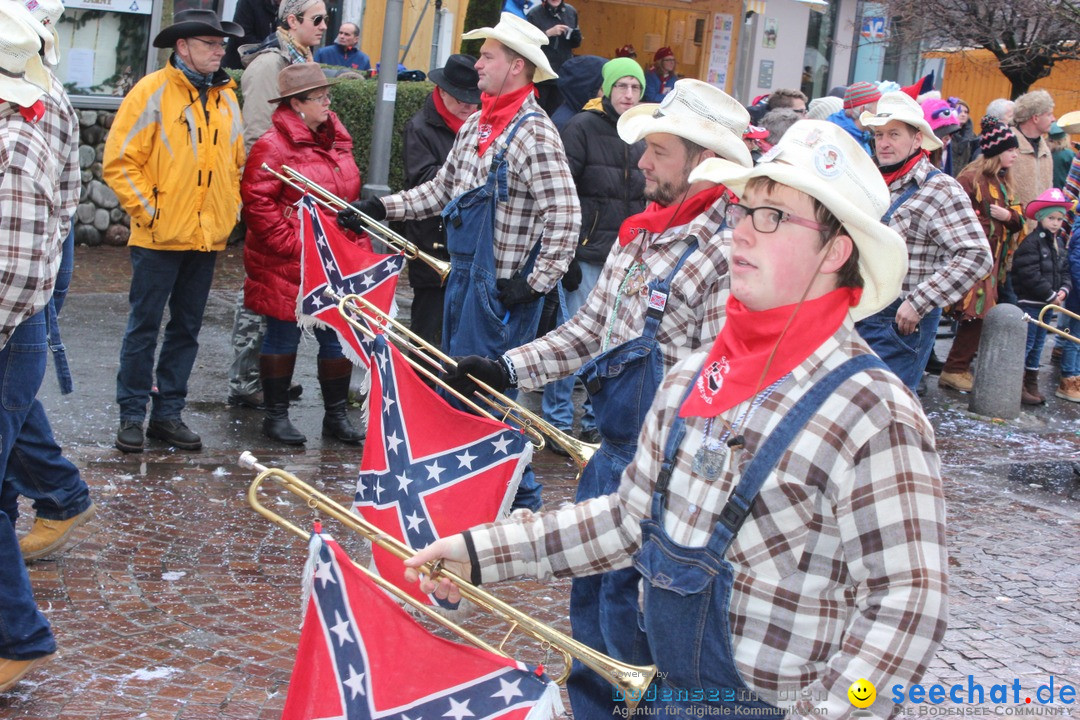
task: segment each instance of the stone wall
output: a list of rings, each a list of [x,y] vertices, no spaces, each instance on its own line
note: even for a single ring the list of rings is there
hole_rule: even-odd
[[[120,206],[117,196],[103,181],[102,168],[105,140],[116,114],[112,111],[78,110],[80,125],[80,138],[79,161],[82,182],[80,202],[76,211],[75,222],[75,244],[95,246],[102,245],[125,246],[130,234],[130,218]]]

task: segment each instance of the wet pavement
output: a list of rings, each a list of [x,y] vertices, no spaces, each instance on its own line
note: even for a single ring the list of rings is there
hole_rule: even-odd
[[[125,249],[80,247],[63,325],[76,387],[74,395],[60,396],[50,370],[41,393],[58,438],[90,486],[99,514],[60,555],[32,564],[30,574],[38,602],[53,624],[60,650],[55,658],[0,698],[0,718],[53,720],[150,718],[177,720],[278,718],[281,714],[298,636],[300,572],[306,555],[303,542],[249,510],[244,496],[252,475],[236,465],[240,451],[250,450],[265,463],[280,466],[346,503],[352,496],[360,451],[320,440],[321,409],[315,376],[316,343],[304,340],[296,373],[306,390],[291,415],[310,441],[303,451],[284,451],[261,438],[260,413],[226,406],[232,313],[241,275],[239,251],[231,250],[222,258],[207,313],[185,419],[204,438],[203,452],[173,452],[153,440],[142,455],[124,455],[112,447],[118,419],[114,398],[115,372],[127,309],[128,256]],[[938,389],[933,381],[924,402],[938,435],[948,502],[951,579],[949,631],[923,685],[966,683],[969,675],[984,687],[1018,681],[1037,706],[1034,690],[1054,676],[1057,687],[1080,682],[1080,406],[1053,399],[1013,423],[990,422],[967,415],[966,395]],[[569,583],[524,581],[497,586],[499,596],[565,631]],[[535,463],[549,505],[570,500],[574,477],[568,462],[544,450]],[[270,503],[303,523],[311,516],[297,503],[284,496]],[[501,629],[475,617],[470,623],[489,641],[501,637]],[[1043,373],[1043,392],[1052,396],[1057,370],[1048,364]],[[525,661],[543,660],[541,652],[515,641]],[[1059,705],[1051,708],[1071,717],[1073,706]],[[25,506],[19,532],[29,527]],[[909,705],[912,715],[931,708]]]

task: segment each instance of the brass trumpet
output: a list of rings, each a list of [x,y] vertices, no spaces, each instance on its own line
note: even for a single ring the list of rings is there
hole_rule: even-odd
[[[480,648],[509,658],[502,648],[512,632],[517,629],[548,647],[554,648],[563,658],[564,670],[554,681],[563,685],[570,671],[572,660],[576,659],[620,689],[627,706],[633,711],[656,674],[656,666],[633,666],[615,660],[540,622],[446,569],[440,563],[428,564],[421,567],[420,571],[432,577],[446,577],[458,587],[462,596],[511,626],[498,648],[494,647],[431,609],[384,579],[362,568],[378,584],[440,625]],[[255,511],[272,522],[306,539],[310,537],[306,531],[263,505],[258,498],[258,491],[265,480],[272,479],[303,500],[307,506],[336,520],[393,555],[404,560],[415,555],[413,549],[384,532],[361,517],[286,471],[261,465],[251,453],[244,451],[239,460],[240,466],[259,472],[248,488],[248,502]]]
[[[1072,318],[1080,320],[1080,316],[1060,306],[1051,304],[1043,307],[1040,312],[1037,319],[1034,319],[1025,313],[1024,318],[1025,322],[1031,323],[1048,331],[1078,343],[1080,343],[1080,337],[1075,336],[1066,330],[1062,330],[1044,321],[1045,314],[1049,311],[1058,311]]]
[[[477,393],[474,397],[486,404],[489,410],[483,408],[448,385],[438,374],[447,366],[456,366],[456,361],[359,295],[338,296],[326,290],[326,295],[338,303],[338,310],[348,323],[370,337],[373,331],[354,317],[353,313],[365,315],[378,323],[388,338],[423,360],[427,367],[406,354],[405,359],[425,377],[437,384],[479,414],[504,422],[510,420],[521,427],[533,440],[533,444],[538,450],[544,447],[546,437],[567,451],[578,468],[579,475],[599,447],[579,440],[553,426],[541,417],[471,375],[470,379],[488,395]]]
[[[422,261],[438,273],[444,285],[451,269],[450,263],[426,253],[409,240],[364,213],[356,212],[363,221],[368,232],[377,237],[384,243],[405,255],[406,259]],[[348,202],[315,183],[296,170],[286,165],[280,167],[284,174],[277,172],[263,162],[262,168],[290,187],[302,192],[311,194],[317,203],[335,215],[340,211],[346,209],[356,210]]]

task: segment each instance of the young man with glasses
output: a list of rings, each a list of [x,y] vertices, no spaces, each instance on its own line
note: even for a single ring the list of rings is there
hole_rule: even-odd
[[[240,111],[231,78],[220,67],[225,51],[223,39],[243,36],[242,28],[205,9],[176,12],[174,23],[155,36],[154,47],[175,49],[164,68],[141,79],[125,97],[108,136],[104,153],[104,177],[131,218],[131,269],[130,311],[117,374],[117,396],[121,422],[115,445],[124,452],[141,452],[144,444],[143,425],[147,407],[152,402],[147,435],[184,450],[200,450],[202,441],[180,418],[186,402],[188,380],[198,349],[198,338],[218,252],[224,249],[239,212],[239,180],[246,153],[239,133]],[[156,367],[153,360],[165,306],[171,309]]]
[[[617,159],[619,147],[602,137],[591,137],[570,164],[579,163],[579,192],[595,182],[613,189],[621,204],[583,203],[581,252],[596,240],[609,243],[594,288],[583,305],[567,322],[539,339],[506,352],[498,360],[472,356],[460,360],[453,382],[469,373],[495,387],[535,389],[552,380],[579,375],[592,398],[601,445],[582,474],[576,496],[578,502],[615,492],[624,468],[633,456],[645,413],[666,370],[714,338],[721,327],[728,286],[727,235],[720,235],[725,209],[733,195],[721,184],[689,179],[694,168],[711,158],[723,158],[748,168],[753,163],[741,137],[750,120],[745,108],[724,92],[704,82],[686,79],[678,81],[661,104],[640,104],[621,113],[615,125],[624,157],[641,153],[637,164],[644,181],[625,178],[626,166],[618,163],[585,170],[583,154],[601,145]],[[648,664],[650,657],[648,642],[638,627],[637,599],[640,574],[626,567],[615,572],[574,579],[569,612],[575,639],[627,663]],[[622,708],[604,679],[576,664],[567,685],[575,720],[602,720]],[[636,62],[626,58],[609,62],[605,76],[606,95],[618,81],[629,94],[642,84]],[[614,215],[628,210],[631,199],[617,189],[620,183],[643,191],[646,209],[619,220]],[[594,222],[610,231],[606,237],[596,237],[591,227]],[[596,127],[610,119],[594,118]]]
[[[785,108],[789,109],[801,116],[806,116],[808,99],[804,93],[798,90],[781,88],[775,91],[769,95],[766,103],[768,111]]]
[[[291,64],[313,62],[312,48],[320,47],[326,28],[326,8],[322,0],[282,0],[278,10],[279,26],[275,33],[259,46],[245,46],[239,49],[245,68],[241,81],[243,101],[243,137],[246,151],[272,126],[271,116],[276,106],[268,101],[278,96],[278,76],[280,71]],[[245,307],[242,290],[237,297],[231,343],[235,355],[229,372],[228,403],[253,409],[263,409],[264,399],[260,384],[260,350],[265,330],[265,319]],[[291,399],[299,398],[300,385],[293,385]]]

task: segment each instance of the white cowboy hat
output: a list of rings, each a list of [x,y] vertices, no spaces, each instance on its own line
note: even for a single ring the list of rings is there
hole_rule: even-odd
[[[513,50],[524,57],[536,67],[533,82],[540,82],[559,77],[551,67],[541,48],[549,42],[544,32],[524,19],[504,11],[495,27],[482,27],[462,34],[462,40],[485,39],[489,38],[497,41]]]
[[[48,31],[30,13],[22,4],[15,2],[0,2],[0,27],[4,28],[4,42],[0,44],[0,85],[0,97],[23,107],[30,107],[48,91],[50,80],[39,54],[44,37],[48,37]]]
[[[874,161],[846,131],[831,122],[820,120],[800,120],[791,126],[776,145],[760,159],[755,167],[748,169],[723,160],[707,159],[692,171],[689,178],[691,182],[703,180],[722,184],[741,196],[749,179],[767,177],[781,184],[803,192],[818,200],[838,219],[859,250],[859,269],[864,281],[861,300],[850,312],[855,320],[863,319],[886,307],[900,295],[908,264],[907,246],[899,234],[879,221],[890,204],[890,193]]]
[[[632,144],[651,134],[662,133],[676,135],[713,151],[722,157],[749,168],[753,163],[750,153],[743,141],[743,135],[750,123],[749,113],[740,103],[715,86],[695,79],[682,79],[677,81],[661,103],[643,103],[625,111],[618,120],[617,127],[620,136],[627,144]]]
[[[1066,113],[1057,119],[1058,126],[1067,134],[1080,134],[1080,110]]]
[[[941,148],[942,144],[925,118],[921,106],[913,99],[904,92],[890,92],[882,95],[878,101],[876,113],[863,112],[858,119],[864,127],[881,127],[894,120],[899,120],[922,132],[922,148],[929,151]]]
[[[64,11],[64,7],[60,0],[24,0],[24,4],[33,17],[41,23],[48,31],[51,38],[44,40],[45,61],[54,68],[59,64],[60,59],[58,34],[56,30],[56,24]]]

